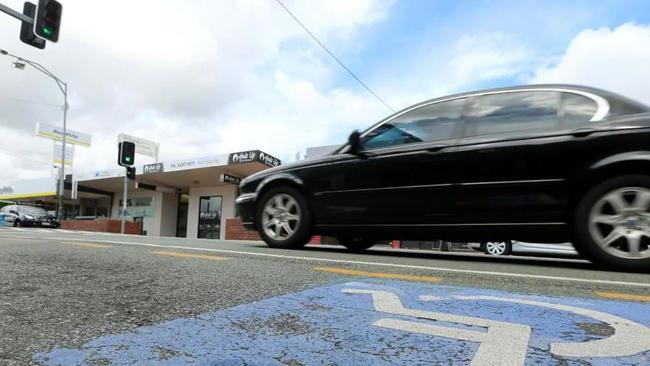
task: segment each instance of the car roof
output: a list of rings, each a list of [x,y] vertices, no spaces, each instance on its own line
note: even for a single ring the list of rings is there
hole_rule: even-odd
[[[649,112],[650,107],[626,97],[606,90],[582,85],[570,84],[528,84],[526,85],[510,86],[506,87],[483,89],[470,91],[429,99],[403,109],[393,115],[398,114],[407,109],[410,109],[416,106],[424,104],[429,104],[434,102],[471,96],[485,94],[489,94],[503,92],[507,92],[524,91],[532,89],[541,90],[573,91],[591,93],[602,97],[606,99],[610,102],[615,102],[629,104]],[[385,119],[391,118],[391,115]]]
[[[601,97],[607,100],[611,108],[610,111],[615,113],[621,111],[634,111],[634,113],[650,112],[650,107],[644,104],[618,94],[602,89],[582,85],[572,84],[527,84],[522,85],[475,90],[452,94],[425,100],[402,109],[384,118],[365,129],[360,133],[363,135],[389,120],[409,110],[415,109],[421,106],[449,100],[467,97],[504,92],[511,92],[531,90],[546,90],[566,92],[575,91],[579,93],[584,93],[593,94]],[[332,152],[332,154],[338,153],[348,145],[347,142]]]

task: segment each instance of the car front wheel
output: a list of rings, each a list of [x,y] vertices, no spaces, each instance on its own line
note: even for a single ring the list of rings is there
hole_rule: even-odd
[[[575,229],[576,239],[574,244],[577,250],[594,262],[611,267],[639,271],[650,271],[650,177],[639,175],[628,175],[614,178],[601,183],[590,190],[582,199],[577,207],[575,214]]]
[[[304,246],[308,241],[311,235],[311,218],[308,205],[300,192],[294,188],[282,186],[270,189],[263,197],[258,208],[256,219],[259,233],[268,246],[276,248],[298,248]]]
[[[502,242],[494,241],[487,242],[481,242],[481,249],[485,254],[495,256],[501,256],[510,255],[512,250],[512,245],[510,241],[500,241]]]

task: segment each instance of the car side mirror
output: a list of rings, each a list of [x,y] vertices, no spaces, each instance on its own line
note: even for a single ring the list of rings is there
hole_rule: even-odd
[[[361,155],[361,135],[359,131],[358,130],[354,130],[349,136],[348,140],[349,148],[349,153],[356,155]]]

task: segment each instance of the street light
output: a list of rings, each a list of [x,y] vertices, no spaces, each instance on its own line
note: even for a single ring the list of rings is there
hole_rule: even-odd
[[[67,100],[67,83],[64,82],[48,70],[43,66],[38,63],[12,54],[0,48],[0,54],[12,57],[17,60],[13,64],[16,69],[24,70],[26,64],[28,64],[37,70],[53,79],[63,94],[64,98],[63,113],[63,129],[61,163],[59,174],[58,220],[63,220],[63,216],[64,210],[63,203],[65,191],[65,187],[64,183],[65,177],[65,156],[67,132],[67,109],[69,108]]]

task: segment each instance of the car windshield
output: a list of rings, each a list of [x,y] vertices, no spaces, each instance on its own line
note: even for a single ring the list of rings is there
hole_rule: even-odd
[[[20,213],[32,215],[47,215],[47,211],[46,211],[42,208],[30,206],[23,206],[18,209]]]

